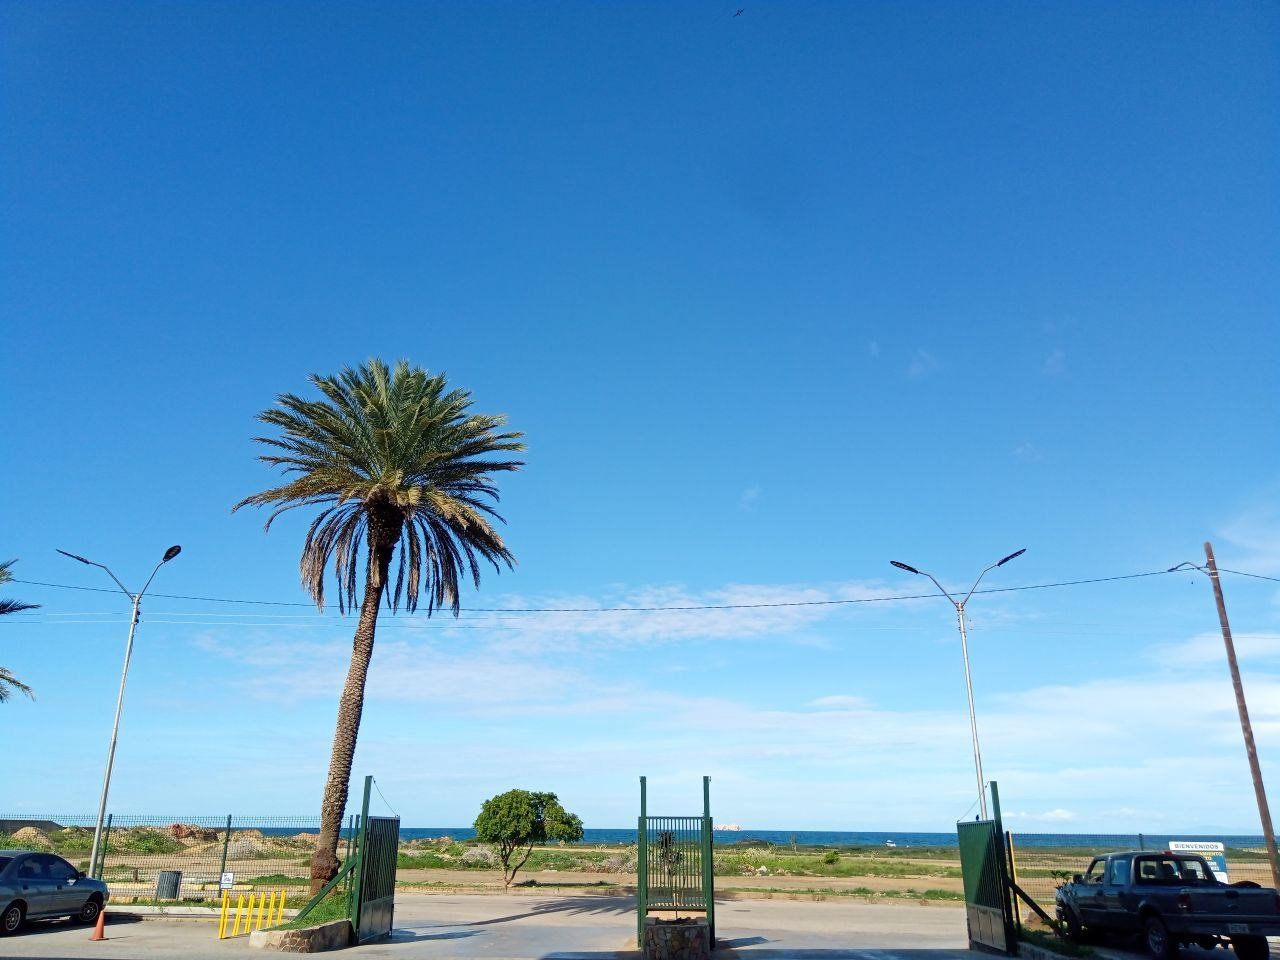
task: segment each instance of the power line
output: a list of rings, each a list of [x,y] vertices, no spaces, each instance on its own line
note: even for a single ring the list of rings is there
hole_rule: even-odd
[[[1218,573],[1225,572],[1247,577],[1275,582],[1280,582],[1280,577],[1275,577],[1252,573],[1228,569],[1229,568],[1218,567]]]
[[[614,614],[792,608],[834,606],[931,599],[938,594],[927,593],[873,597],[743,603],[594,607],[467,607],[462,610],[467,614],[541,614],[562,613],[585,614]],[[1140,573],[1059,581],[1008,587],[992,587],[976,590],[976,594],[990,594],[1059,588],[1131,580],[1166,575],[1175,571],[1157,570]],[[155,593],[156,598],[215,603],[260,606],[315,607],[308,602],[259,600]],[[18,579],[9,582],[53,588],[106,593],[116,593],[111,589]],[[1279,578],[1220,568],[1220,572],[1280,582]],[[495,619],[495,617],[466,617],[466,619]]]

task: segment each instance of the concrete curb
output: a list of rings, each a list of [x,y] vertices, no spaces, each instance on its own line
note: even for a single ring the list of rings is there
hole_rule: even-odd
[[[1037,945],[1024,941],[1019,941],[1017,947],[1017,956],[1026,960],[1079,960]]]
[[[221,908],[186,906],[137,905],[125,905],[113,907],[109,904],[105,911],[108,921],[114,916],[129,916],[141,919],[188,919],[217,920],[221,913]],[[297,915],[298,911],[286,909],[283,913],[284,918],[291,919]]]

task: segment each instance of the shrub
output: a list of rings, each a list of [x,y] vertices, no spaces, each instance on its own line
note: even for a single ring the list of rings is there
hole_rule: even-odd
[[[825,853],[822,858],[822,863],[829,865],[834,865],[839,861],[840,857],[839,853],[835,850],[830,850]]]

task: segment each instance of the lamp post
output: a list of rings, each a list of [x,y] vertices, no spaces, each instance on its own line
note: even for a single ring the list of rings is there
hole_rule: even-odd
[[[1206,565],[1202,567],[1187,561],[1166,571],[1173,572],[1182,569],[1194,569],[1206,574],[1212,583],[1243,736],[1250,768],[1274,886],[1280,889],[1280,861],[1252,729],[1245,698],[1230,626],[1228,619],[1218,571],[1211,543],[1205,542]]]
[[[89,868],[91,875],[97,876],[99,851],[116,747],[124,694],[136,629],[139,619],[140,601],[161,566],[176,557],[181,551],[181,546],[175,545],[167,549],[141,590],[135,594],[131,593],[107,566],[59,549],[59,553],[85,564],[103,569],[132,602],[132,612],[110,742],[95,829]]]
[[[963,599],[957,601],[931,574],[896,560],[890,561],[891,565],[907,572],[928,577],[955,608],[961,641],[976,776],[981,818],[989,819],[985,794],[985,781],[983,773],[967,646],[967,637],[964,615],[966,604],[987,572],[1008,562],[1026,552],[1023,548],[986,567],[979,575]]]

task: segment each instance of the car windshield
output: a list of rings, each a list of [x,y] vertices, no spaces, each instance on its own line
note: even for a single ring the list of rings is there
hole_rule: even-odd
[[[1136,872],[1137,882],[1142,884],[1205,885],[1218,883],[1211,871],[1207,870],[1203,862],[1195,858],[1167,855],[1138,859]]]
[[[11,857],[0,856],[0,871],[3,871],[8,865],[12,861]]]

